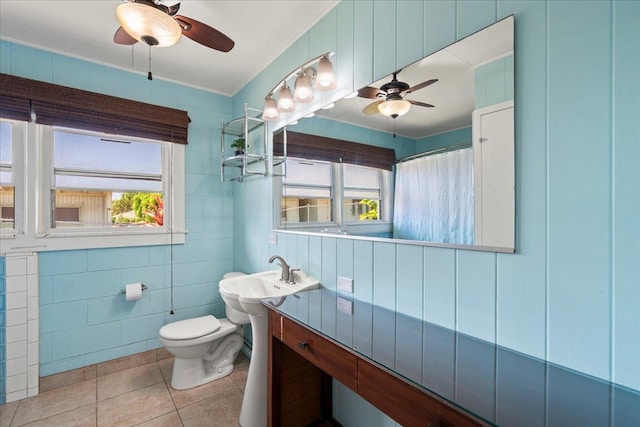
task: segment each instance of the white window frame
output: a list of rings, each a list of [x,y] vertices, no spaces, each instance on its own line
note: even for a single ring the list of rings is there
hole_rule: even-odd
[[[185,146],[181,144],[93,132],[39,125],[34,123],[18,122],[24,124],[24,143],[18,145],[24,148],[22,153],[14,149],[15,205],[16,228],[13,234],[2,235],[0,254],[5,254],[29,251],[42,251],[101,248],[129,246],[143,246],[177,244],[183,244],[185,240]],[[73,228],[57,229],[51,227],[51,193],[53,178],[53,129],[134,141],[162,143],[163,178],[163,193],[169,195],[168,200],[164,207],[165,223],[164,227],[137,227],[78,229]]]
[[[285,223],[281,221],[281,199],[283,195],[283,177],[274,175],[273,183],[274,195],[273,218],[274,229],[279,230],[318,231],[356,233],[373,233],[390,231],[392,226],[393,202],[393,172],[381,170],[381,195],[380,210],[382,214],[382,218],[372,221],[344,221],[344,184],[342,163],[330,163],[332,175],[331,189],[332,207],[332,222]],[[321,161],[288,157],[287,160],[314,162],[319,163]]]

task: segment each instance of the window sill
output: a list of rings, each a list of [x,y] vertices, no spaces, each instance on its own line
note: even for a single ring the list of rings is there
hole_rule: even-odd
[[[90,249],[118,247],[147,246],[178,244],[184,244],[187,231],[183,230],[170,233],[166,231],[139,230],[124,232],[99,232],[67,233],[59,232],[34,236],[28,236],[20,234],[0,236],[1,241],[0,250],[1,255],[13,253],[67,250]]]

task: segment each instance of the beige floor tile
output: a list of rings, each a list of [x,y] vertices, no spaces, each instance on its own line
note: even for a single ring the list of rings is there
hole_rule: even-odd
[[[238,426],[240,410],[243,396],[238,390],[219,399],[209,398],[183,408],[179,409],[179,413],[185,427],[227,427]]]
[[[177,411],[158,417],[138,425],[137,427],[183,427],[183,424]]]
[[[234,370],[230,376],[232,380],[240,390],[244,392],[248,373],[249,363],[234,364]]]
[[[97,378],[96,377],[96,365],[91,365],[89,366],[72,370],[40,378],[39,385],[39,392],[41,393],[61,387]]]
[[[148,364],[156,361],[156,350],[151,350],[145,352],[101,363],[97,364],[97,376],[108,375],[120,371],[139,366]]]
[[[165,414],[175,411],[175,406],[168,391],[167,386],[163,382],[138,390],[117,396],[113,398],[98,402],[98,427],[132,426],[158,417]]]
[[[20,401],[15,401],[9,403],[0,405],[0,427],[9,427],[12,421],[18,407]]]
[[[205,399],[212,398],[214,399],[222,397],[232,392],[237,392],[238,388],[228,376],[222,378],[200,386],[185,390],[176,390],[169,386],[170,391],[176,406],[179,409]]]
[[[158,365],[167,384],[170,384],[171,378],[172,376],[174,359],[172,358],[170,359],[165,359],[158,362]]]
[[[158,364],[155,362],[145,365],[128,369],[111,374],[103,376],[97,378],[97,392],[98,400],[104,400],[122,394],[147,387],[164,381]]]
[[[28,424],[24,427],[51,427],[55,426],[74,427],[96,427],[96,404],[92,404],[83,407],[37,421]]]
[[[13,421],[12,426],[18,426],[46,418],[84,406],[92,404],[96,402],[96,380],[92,379],[87,381],[59,388],[42,393],[35,397],[22,400],[17,410]]]
[[[163,348],[156,349],[156,360],[159,361],[173,357],[171,353],[163,347]]]

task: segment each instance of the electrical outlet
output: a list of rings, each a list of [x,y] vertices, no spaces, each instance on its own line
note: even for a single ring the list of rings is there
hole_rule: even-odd
[[[339,311],[350,315],[353,314],[353,302],[350,300],[339,297],[337,297],[337,310]]]
[[[269,233],[268,238],[268,243],[271,244],[277,244],[277,235],[274,233]]]
[[[337,284],[338,290],[346,292],[353,293],[353,279],[339,276],[337,278]]]

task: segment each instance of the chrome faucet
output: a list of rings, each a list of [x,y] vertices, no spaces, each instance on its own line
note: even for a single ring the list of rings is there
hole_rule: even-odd
[[[290,268],[289,266],[283,258],[277,255],[273,255],[269,260],[269,263],[273,263],[274,260],[279,260],[281,269],[281,276],[280,280],[286,283],[288,283],[290,279]]]

